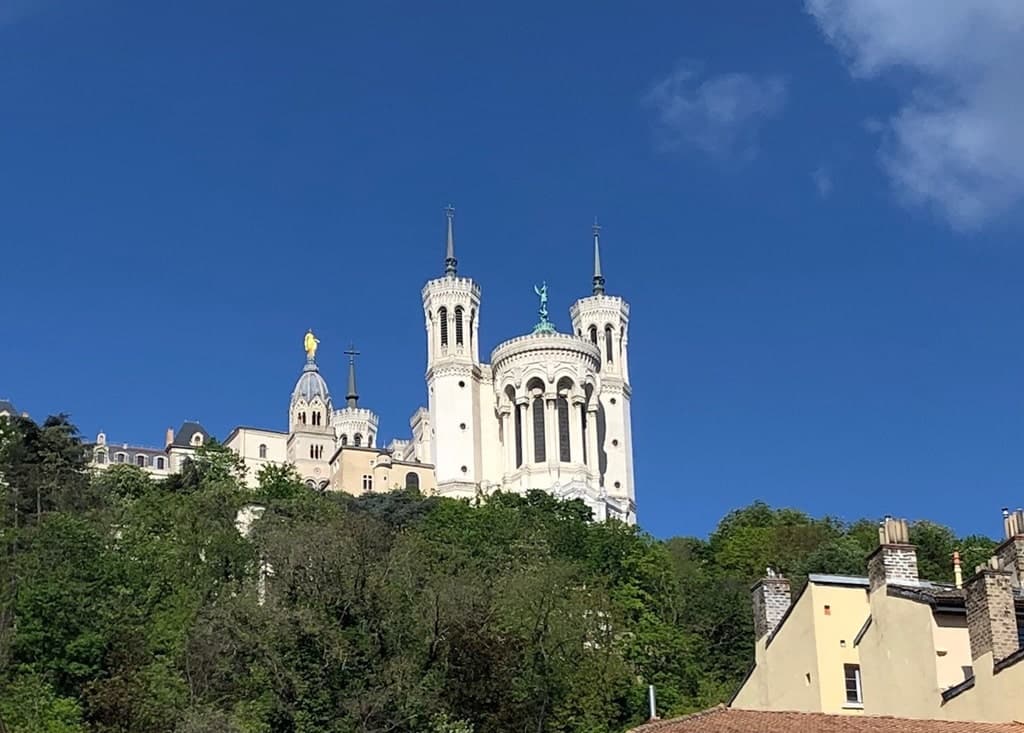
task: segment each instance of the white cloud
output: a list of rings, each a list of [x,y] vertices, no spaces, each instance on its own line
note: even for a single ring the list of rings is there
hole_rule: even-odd
[[[832,177],[830,171],[824,166],[820,166],[812,172],[811,177],[819,197],[826,198],[831,194],[834,186]]]
[[[756,154],[758,132],[764,122],[778,116],[784,107],[787,89],[785,80],[776,76],[761,77],[740,73],[730,73],[701,79],[693,67],[681,67],[651,87],[644,101],[654,112],[659,148],[673,151],[693,146],[713,156],[749,158]]]
[[[934,0],[805,0],[806,7],[827,39],[841,52],[855,78],[871,79],[895,71],[908,73],[911,83],[898,111],[881,125],[881,161],[899,196],[907,202],[935,207],[956,229],[971,230],[980,228],[1024,202],[1024,95],[1020,95],[1020,69],[1024,68],[1024,0],[954,0],[938,3]]]

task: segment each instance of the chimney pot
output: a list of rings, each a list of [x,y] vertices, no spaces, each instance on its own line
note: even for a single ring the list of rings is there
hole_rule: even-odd
[[[879,526],[880,545],[868,558],[869,591],[873,591],[886,584],[916,585],[919,581],[916,549],[909,541],[909,529],[906,520],[892,518],[887,516]]]

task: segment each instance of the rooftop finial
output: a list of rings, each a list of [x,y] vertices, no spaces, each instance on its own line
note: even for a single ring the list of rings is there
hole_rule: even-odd
[[[354,345],[350,343],[349,348],[343,353],[349,357],[348,381],[346,399],[347,407],[352,408],[358,407],[358,394],[356,386],[355,365],[355,357],[361,354],[356,350]]]
[[[593,294],[596,295],[603,295],[605,291],[605,280],[602,274],[600,256],[600,227],[595,216],[593,227],[594,255]]]
[[[305,335],[304,340],[304,347],[307,357],[307,363],[311,364],[315,363],[316,352],[320,341],[314,336],[312,329],[309,329]]]
[[[447,220],[447,244],[445,264],[445,274],[449,277],[456,277],[457,262],[454,251],[454,244],[453,223],[455,210],[453,206],[449,204],[445,209]]]

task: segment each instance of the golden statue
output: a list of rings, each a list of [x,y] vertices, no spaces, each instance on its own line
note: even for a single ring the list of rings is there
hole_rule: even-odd
[[[314,335],[310,328],[305,335],[304,340],[304,347],[307,357],[310,361],[314,360],[319,341]]]

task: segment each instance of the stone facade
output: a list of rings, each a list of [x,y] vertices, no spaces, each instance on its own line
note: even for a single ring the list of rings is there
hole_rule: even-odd
[[[789,579],[780,577],[766,577],[758,581],[752,588],[752,599],[755,633],[755,639],[759,639],[773,632],[789,609],[791,602],[791,591]]]
[[[919,581],[917,560],[915,546],[907,544],[886,544],[878,547],[868,558],[868,569],[869,587],[871,591],[887,584],[895,584],[916,585]]]
[[[965,602],[972,658],[977,659],[984,654],[991,652],[995,661],[1003,659],[1017,650],[1019,645],[1013,594],[1012,573],[1007,570],[984,568],[965,585],[966,598]]]

